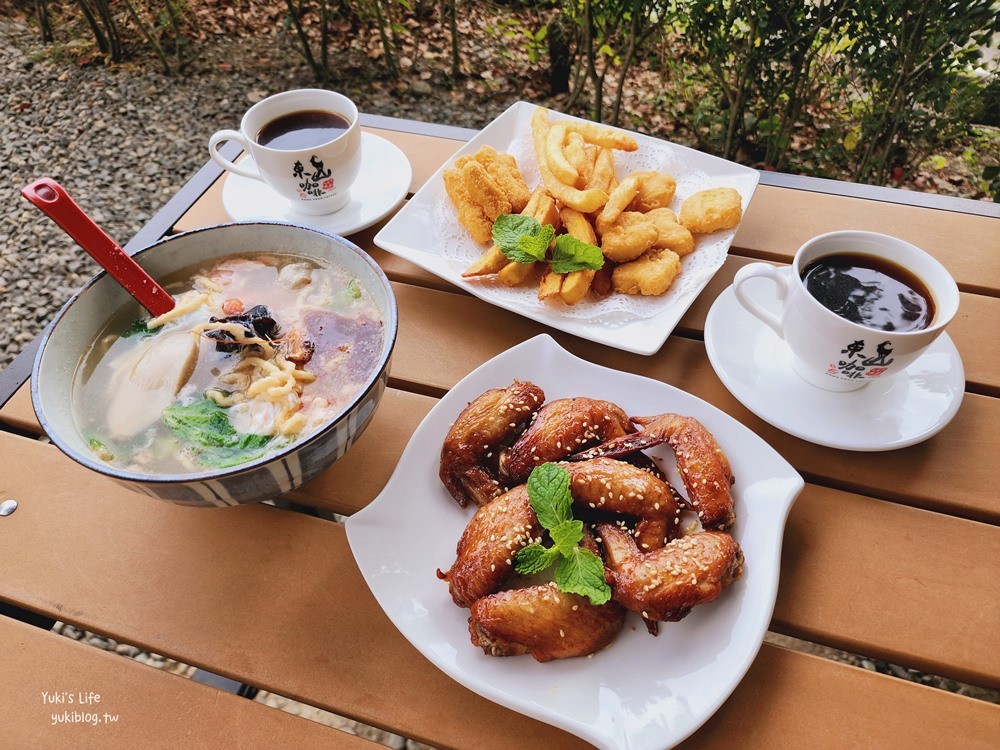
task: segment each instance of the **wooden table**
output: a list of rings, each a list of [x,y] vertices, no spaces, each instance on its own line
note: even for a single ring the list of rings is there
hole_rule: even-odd
[[[725,265],[655,357],[630,355],[555,332],[558,342],[588,360],[664,380],[718,406],[754,430],[787,458],[808,481],[787,523],[772,631],[991,689],[1000,687],[1000,586],[995,568],[1000,559],[1000,495],[996,475],[1000,429],[1000,213],[986,204],[765,173]],[[585,743],[553,727],[522,718],[467,691],[433,667],[397,632],[371,596],[332,513],[350,515],[378,495],[417,424],[447,390],[478,365],[545,327],[489,305],[372,245],[376,227],[351,237],[374,256],[391,278],[399,305],[400,328],[389,388],[369,430],[344,460],[288,498],[316,514],[263,505],[214,510],[182,508],[134,494],[76,465],[43,439],[24,386],[0,409],[0,500],[17,499],[18,511],[0,520],[0,600],[14,607],[0,619],[0,669],[5,685],[0,735],[9,747],[313,747],[375,747],[364,740],[55,635],[8,616],[27,610],[442,748],[581,748]],[[706,312],[740,267],[756,259],[787,264],[800,243],[817,234],[845,227],[895,234],[924,248],[947,265],[962,290],[959,315],[949,329],[966,366],[967,392],[959,414],[943,432],[922,444],[889,453],[856,453],[823,448],[783,434],[746,410],[724,388],[709,364],[702,339]],[[1000,706],[767,643],[731,699],[682,747],[996,747],[1000,737]],[[218,169],[209,163],[129,245],[134,250],[166,233],[225,221]],[[400,146],[412,161],[414,191],[471,135],[469,131],[368,116],[365,126]],[[0,404],[22,382],[31,366],[26,354],[0,375]],[[51,714],[65,710],[118,715],[117,722],[52,724]],[[44,704],[42,692],[99,692],[94,706]]]

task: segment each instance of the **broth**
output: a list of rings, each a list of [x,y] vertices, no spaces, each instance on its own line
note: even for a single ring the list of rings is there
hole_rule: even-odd
[[[141,309],[131,305],[113,318],[87,350],[74,378],[72,405],[75,424],[97,458],[127,471],[157,474],[191,473],[234,466],[265,456],[313,432],[351,404],[377,367],[384,345],[383,322],[377,304],[359,282],[342,269],[292,255],[258,254],[228,258],[167,280],[165,286],[178,301],[174,310],[158,319],[135,319]]]

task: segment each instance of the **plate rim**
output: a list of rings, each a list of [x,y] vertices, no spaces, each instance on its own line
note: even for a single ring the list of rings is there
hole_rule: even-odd
[[[463,686],[483,697],[509,709],[563,729],[604,748],[615,747],[614,736],[602,733],[595,727],[553,710],[516,697],[453,664],[440,660],[430,646],[412,637],[406,624],[398,622],[394,612],[382,598],[388,593],[373,585],[368,571],[362,565],[358,552],[369,516],[377,515],[379,508],[405,479],[406,465],[413,454],[426,450],[421,439],[440,411],[454,408],[448,396],[461,391],[459,387],[481,372],[512,356],[537,349],[541,352],[552,352],[572,362],[578,362],[599,372],[611,370],[620,376],[648,381],[671,396],[678,393],[698,401],[709,410],[714,419],[719,418],[736,427],[768,450],[783,472],[774,478],[789,480],[785,496],[776,500],[768,528],[775,533],[775,545],[769,551],[774,574],[762,584],[767,597],[764,610],[766,616],[757,632],[752,633],[753,644],[730,674],[732,681],[716,693],[709,709],[694,719],[683,734],[679,733],[667,738],[666,744],[644,745],[639,747],[670,747],[691,735],[707,721],[729,697],[741,681],[757,656],[773,613],[780,575],[780,559],[784,531],[791,508],[805,486],[803,478],[774,448],[733,417],[706,401],[673,386],[641,375],[589,362],[564,349],[548,334],[539,334],[496,356],[479,366],[452,388],[428,413],[414,432],[385,487],[367,506],[348,518],[345,523],[349,544],[363,577],[383,611],[404,638],[438,669]]]
[[[516,120],[521,110],[543,106],[520,99],[512,104],[477,133],[442,164],[373,238],[373,242],[382,249],[415,264],[487,303],[575,336],[636,354],[649,356],[659,351],[680,320],[718,271],[708,275],[700,287],[686,299],[647,318],[638,318],[607,328],[599,324],[586,329],[589,321],[561,316],[557,309],[538,307],[527,308],[503,303],[488,297],[480,284],[472,283],[453,272],[442,269],[439,254],[395,241],[389,237],[400,223],[408,219],[407,206],[415,205],[440,192],[443,172],[455,158],[473,152],[481,145],[492,142],[494,133],[509,120]],[[610,125],[603,125],[614,130],[628,133],[640,140],[657,142],[684,155],[695,154],[698,158],[728,165],[753,182],[744,201],[744,216],[760,183],[760,171],[753,168],[653,136]],[[644,330],[634,343],[623,342],[618,334],[623,328]],[[590,121],[549,108],[550,116],[556,120]],[[735,237],[735,230],[727,251]]]

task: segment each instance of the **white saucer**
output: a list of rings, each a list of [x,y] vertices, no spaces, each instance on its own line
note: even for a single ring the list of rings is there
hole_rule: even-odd
[[[341,235],[348,235],[370,227],[385,217],[400,205],[408,192],[412,176],[412,168],[405,154],[395,145],[383,138],[369,133],[362,133],[362,157],[360,173],[350,190],[350,199],[347,205],[338,211],[323,215],[309,215],[294,211],[291,201],[277,194],[263,182],[231,173],[227,175],[223,186],[222,199],[226,211],[233,220],[282,220],[321,229]]]
[[[823,446],[858,451],[894,450],[926,440],[946,426],[957,412],[964,394],[965,378],[961,357],[947,333],[942,333],[921,357],[894,378],[878,380],[850,393],[826,391],[809,384],[791,369],[791,354],[782,340],[766,325],[742,307],[730,286],[717,298],[708,315],[705,330],[705,344],[710,361],[723,383],[744,406],[768,423],[792,435]],[[770,306],[777,311],[777,301]]]

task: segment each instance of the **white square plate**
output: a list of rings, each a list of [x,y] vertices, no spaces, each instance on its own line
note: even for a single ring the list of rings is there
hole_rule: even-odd
[[[548,335],[539,335],[492,359],[463,379],[434,407],[415,432],[386,488],[370,505],[347,520],[347,535],[358,565],[380,605],[403,635],[438,668],[471,690],[502,705],[575,734],[603,749],[658,750],[679,743],[708,719],[732,692],[755,658],[772,615],[778,581],[781,543],[786,516],[803,485],[802,477],[768,445],[743,425],[704,401],[658,381],[592,364],[566,352]],[[496,658],[471,645],[467,625],[469,612],[454,605],[447,584],[434,575],[454,563],[456,544],[474,511],[460,508],[438,479],[440,449],[448,428],[467,403],[489,388],[509,385],[515,378],[534,382],[544,390],[546,400],[579,395],[612,400],[631,415],[675,412],[697,418],[712,432],[730,460],[735,477],[736,523],[732,533],[745,552],[745,573],[714,602],[698,607],[680,623],[661,623],[659,637],[649,636],[639,617],[630,612],[616,641],[593,657],[538,663],[529,656]],[[664,460],[673,485],[682,489],[669,448],[659,447],[648,452]]]
[[[373,239],[379,247],[410,261],[482,299],[532,319],[583,338],[639,354],[650,355],[658,351],[679,320],[716,271],[722,266],[737,229],[696,237],[696,250],[682,260],[682,273],[666,294],[654,298],[614,294],[600,300],[589,297],[574,305],[538,301],[536,284],[510,289],[488,276],[484,280],[464,279],[460,274],[488,248],[475,243],[460,224],[445,192],[441,174],[459,155],[475,153],[484,144],[514,155],[529,188],[540,183],[531,137],[530,121],[536,105],[518,101],[492,122],[441,167]],[[645,135],[632,133],[640,147],[635,153],[615,152],[619,178],[639,168],[670,172],[677,179],[677,192],[671,207],[676,211],[687,196],[705,188],[729,186],[741,193],[744,215],[759,181],[757,170]],[[579,120],[564,114],[550,112],[553,119]]]

